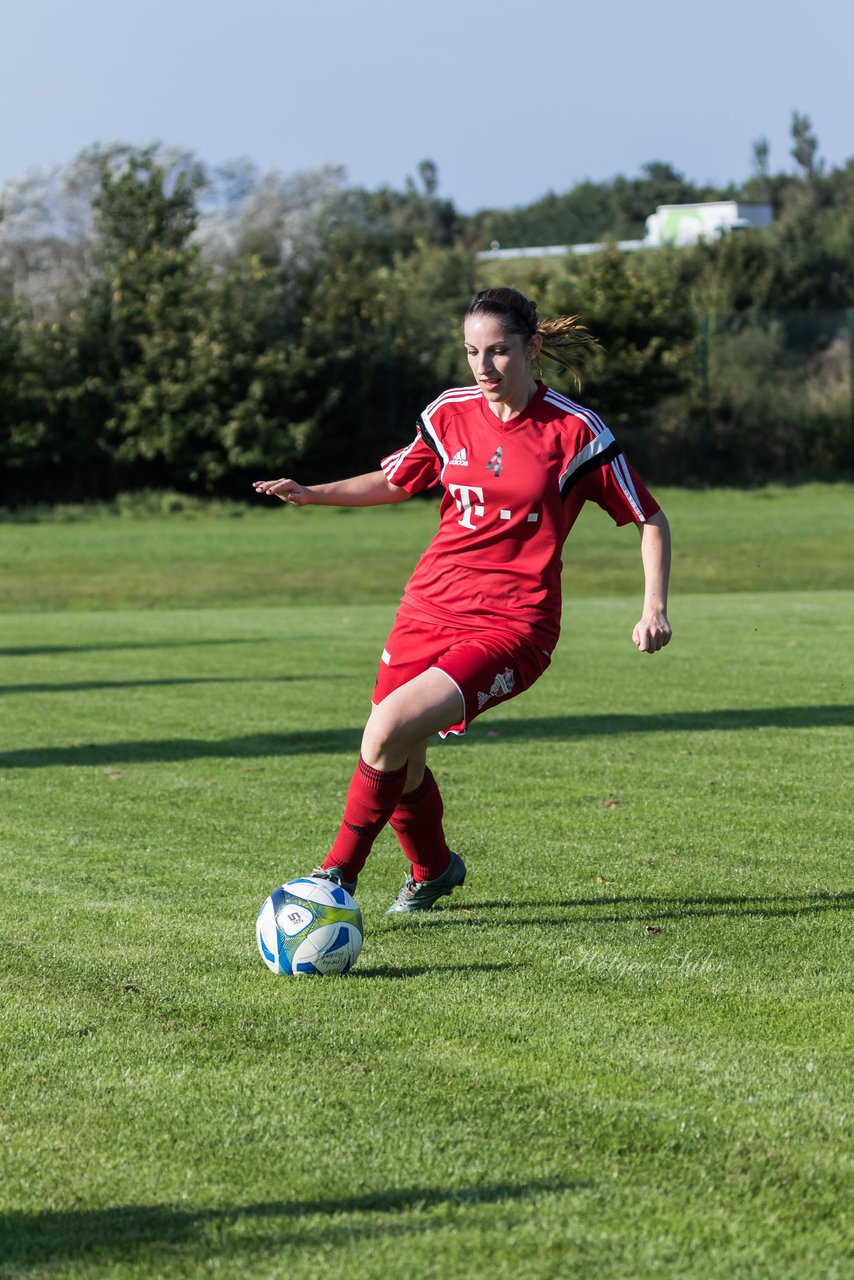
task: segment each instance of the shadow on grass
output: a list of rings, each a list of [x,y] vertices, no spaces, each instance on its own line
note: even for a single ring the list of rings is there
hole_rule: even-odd
[[[326,1199],[282,1200],[216,1209],[195,1209],[164,1205],[126,1205],[106,1209],[0,1213],[0,1276],[9,1275],[8,1267],[29,1267],[74,1260],[84,1255],[95,1264],[125,1256],[139,1266],[147,1249],[156,1254],[158,1246],[199,1245],[209,1254],[210,1241],[206,1228],[215,1230],[217,1255],[296,1243],[344,1243],[365,1237],[422,1232],[432,1224],[426,1213],[435,1208],[518,1203],[590,1187],[592,1183],[554,1180],[453,1188],[415,1187],[350,1196],[336,1194]],[[251,1219],[267,1224],[262,1236],[244,1232],[230,1240],[224,1232]],[[357,1215],[356,1221],[346,1222],[346,1215]],[[312,1224],[301,1220],[322,1219]]]
[[[514,912],[513,920],[502,919],[501,924],[523,925],[640,923],[654,925],[664,920],[699,919],[713,917],[789,917],[854,909],[854,892],[801,894],[799,895],[746,895],[687,897],[669,897],[650,895],[611,896],[515,902],[504,900],[483,900],[465,904],[461,901],[446,905],[433,912],[415,917],[401,917],[398,923],[422,926],[462,925],[468,927],[495,927],[495,919],[478,918],[477,912]],[[543,911],[562,913],[559,917],[534,914]],[[579,915],[579,910],[586,912],[592,907],[593,912]]]
[[[32,748],[0,753],[0,768],[34,768],[60,766],[104,767],[113,764],[140,764],[185,762],[202,759],[251,759],[263,757],[357,752],[362,733],[362,726],[349,729],[309,730],[283,734],[253,734],[221,740],[184,738],[176,739],[157,739],[106,744],[76,743],[67,746]]]
[[[516,720],[509,719],[492,725],[504,741],[564,739],[587,736],[660,732],[702,732],[782,728],[789,729],[854,725],[854,704],[830,704],[757,708],[741,708],[636,714],[609,714],[542,717]]]
[[[56,654],[169,649],[176,648],[192,648],[208,646],[255,644],[266,642],[267,637],[244,637],[224,638],[170,639],[155,641],[125,641],[70,644],[52,644],[9,646],[0,646],[0,657],[50,656]]]
[[[132,680],[101,680],[77,681],[64,683],[46,682],[27,684],[0,685],[0,696],[8,694],[49,693],[72,693],[98,691],[114,689],[118,690],[212,684],[222,685],[251,683],[264,684],[291,682],[310,682],[348,679],[348,675],[335,673],[312,674],[304,673],[297,675],[267,675],[232,677],[224,676],[212,676],[143,678]]]
[[[484,733],[479,722],[469,740],[488,748],[500,743],[582,739],[596,735],[726,731],[771,728],[795,729],[854,725],[854,705],[827,705],[628,715],[559,716],[495,721],[491,736]],[[362,725],[351,728],[323,729],[278,733],[254,734],[220,740],[186,738],[156,739],[105,744],[83,743],[0,752],[0,768],[33,768],[70,765],[82,766],[183,761],[197,759],[243,758],[352,752],[358,747]]]

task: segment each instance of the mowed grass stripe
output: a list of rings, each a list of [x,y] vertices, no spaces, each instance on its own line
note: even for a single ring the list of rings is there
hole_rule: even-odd
[[[287,508],[278,503],[199,505],[164,517],[130,509],[116,515],[61,508],[51,517],[0,521],[0,610],[186,607],[395,602],[414,564],[437,526],[437,502],[429,499],[378,509]],[[671,520],[675,539],[674,590],[678,593],[851,588],[854,557],[853,486],[840,484],[766,488],[757,492],[661,490],[657,493]],[[582,513],[566,548],[566,589],[571,599],[638,595],[639,586],[637,534],[631,529],[615,530],[608,516],[590,504]]]

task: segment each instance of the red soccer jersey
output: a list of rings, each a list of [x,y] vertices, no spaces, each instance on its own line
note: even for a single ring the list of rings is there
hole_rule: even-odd
[[[555,646],[560,630],[562,547],[585,501],[592,500],[607,510],[618,525],[646,520],[660,509],[624,457],[610,431],[597,415],[540,382],[534,396],[521,414],[505,424],[493,413],[478,386],[447,390],[422,413],[414,441],[383,459],[381,466],[389,482],[413,494],[441,482],[445,490],[441,503],[439,528],[408,581],[401,610],[435,623],[503,630],[531,639],[549,651]]]

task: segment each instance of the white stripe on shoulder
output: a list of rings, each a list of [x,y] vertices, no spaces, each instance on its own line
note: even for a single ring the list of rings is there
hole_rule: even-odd
[[[410,444],[389,455],[381,461],[381,468],[389,481],[392,481],[395,474],[402,463],[412,450],[419,439],[417,434]]]
[[[609,430],[595,412],[571,400],[557,391],[550,388],[544,397],[545,401],[583,420],[595,434]]]
[[[608,428],[604,428],[602,432],[591,441],[572,458],[559,478],[559,487],[563,492],[563,486],[575,472],[578,468],[591,461],[599,455],[605,453],[614,443],[613,435]]]
[[[646,516],[639,497],[633,483],[623,454],[619,454],[611,463],[611,469],[626,498],[627,502],[634,512],[638,520],[645,521]]]
[[[431,416],[437,408],[444,404],[467,400],[479,397],[482,393],[479,386],[475,385],[467,387],[448,389],[428,405],[424,415]]]

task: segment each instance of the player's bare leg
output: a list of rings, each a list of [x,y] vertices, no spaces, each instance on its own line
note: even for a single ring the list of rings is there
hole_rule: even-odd
[[[427,752],[430,740],[425,740],[410,748],[407,760],[407,770],[405,790],[405,794],[415,791],[423,781],[426,769]]]
[[[379,706],[374,707],[363,734],[361,752],[363,760],[371,767],[386,772],[402,768],[413,757],[412,776],[416,785],[420,782],[426,760],[426,745],[432,735],[464,719],[465,711],[461,693],[451,679],[437,668],[431,668],[388,695]],[[406,789],[411,789],[408,775]]]

